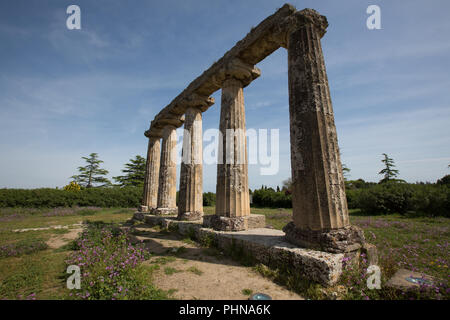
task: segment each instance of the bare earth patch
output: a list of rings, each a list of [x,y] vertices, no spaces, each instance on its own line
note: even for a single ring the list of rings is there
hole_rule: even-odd
[[[175,299],[188,300],[197,299],[204,300],[208,299],[215,300],[248,299],[250,293],[256,293],[261,292],[269,295],[275,300],[304,300],[301,296],[282,287],[263,277],[251,268],[243,266],[236,262],[222,255],[217,250],[200,247],[193,243],[184,241],[177,235],[173,233],[163,233],[155,231],[145,231],[138,239],[145,241],[147,248],[155,255],[149,260],[144,263],[149,266],[153,266],[156,270],[153,274],[153,283],[158,287],[165,290],[171,290]]]
[[[75,229],[71,229],[66,233],[62,234],[53,236],[48,240],[47,239],[46,243],[51,249],[57,249],[65,245],[71,241],[76,239],[83,229],[81,228],[73,228]]]

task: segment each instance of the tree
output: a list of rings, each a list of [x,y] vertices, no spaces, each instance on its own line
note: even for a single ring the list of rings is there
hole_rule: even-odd
[[[348,178],[350,174],[351,169],[346,166],[346,164],[342,164],[342,170],[343,172],[344,180],[348,180]]]
[[[398,176],[399,172],[398,170],[392,168],[395,168],[394,160],[387,155],[388,154],[383,153],[384,159],[380,161],[384,162],[385,168],[381,170],[378,174],[380,174],[384,175],[384,178],[379,182],[382,183],[387,182],[393,180]]]
[[[146,169],[146,159],[139,155],[136,155],[134,159],[130,159],[130,163],[125,164],[125,168],[121,171],[126,175],[113,177],[114,180],[121,186],[143,186],[145,177]]]
[[[100,168],[100,164],[104,162],[98,159],[98,153],[92,153],[87,157],[82,157],[88,164],[83,167],[78,167],[79,175],[75,175],[71,177],[74,181],[83,186],[87,188],[99,186],[102,187],[111,185],[111,182],[105,177],[103,177],[109,173],[107,170]]]
[[[292,178],[289,178],[283,181],[282,182],[282,189],[285,193],[290,194],[292,191]]]

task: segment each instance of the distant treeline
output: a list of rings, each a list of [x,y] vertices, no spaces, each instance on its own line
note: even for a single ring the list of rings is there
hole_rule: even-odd
[[[421,183],[413,184],[405,183],[399,180],[393,180],[388,182],[378,183],[368,182],[361,179],[352,181],[346,181],[346,192],[349,209],[360,209],[364,213],[372,215],[397,213],[405,215],[418,216],[443,216],[450,217],[450,186],[449,179],[442,179],[435,184],[427,183],[428,184]],[[292,196],[288,190],[278,191],[271,188],[263,187],[260,189],[254,190],[252,194],[253,205],[259,207],[292,208]]]
[[[119,207],[136,208],[141,204],[143,193],[143,187],[137,186],[131,186],[127,187],[107,187],[81,188],[81,190],[71,190],[44,188],[34,189],[0,189],[0,207],[17,207],[40,208],[71,207],[78,206],[82,207],[86,206],[105,207]],[[203,194],[203,202],[204,206],[215,206],[215,193],[208,192]]]
[[[443,216],[450,217],[450,184],[448,180],[442,180],[435,184],[426,184],[420,183],[410,184],[399,181],[393,181],[382,183],[372,183],[361,180],[346,181],[346,190],[349,209],[361,209],[362,213],[372,214],[383,214],[398,213],[406,215],[429,216]],[[109,187],[83,188],[79,190],[70,190],[43,188],[39,189],[0,189],[0,207],[26,207],[43,208],[85,206],[108,207],[137,207],[141,204],[143,191],[142,187]],[[252,201],[252,207],[292,208],[292,196],[288,188],[273,190],[275,189],[264,187],[251,191]],[[216,194],[208,192],[203,194],[203,206],[214,206],[216,201]]]

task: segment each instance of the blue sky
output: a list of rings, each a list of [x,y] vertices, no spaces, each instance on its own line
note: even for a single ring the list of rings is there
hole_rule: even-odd
[[[215,0],[121,1],[3,0],[0,4],[0,187],[23,188],[64,186],[82,163],[81,157],[97,151],[112,176],[118,175],[126,162],[137,154],[146,155],[147,140],[143,134],[153,117],[191,82],[267,16],[283,5],[284,1],[266,0],[249,1]],[[396,162],[400,177],[408,181],[433,181],[449,173],[450,155],[450,25],[448,1],[325,0],[307,1],[290,1],[297,9],[312,8],[327,16],[330,26],[322,42],[343,162],[351,169],[351,178],[378,181],[381,177],[376,173],[382,168],[381,153],[388,153]],[[258,165],[250,165],[249,176],[251,189],[263,184],[275,186],[290,175],[287,70],[287,53],[282,48],[257,65],[263,74],[244,90],[246,107],[247,128],[280,129],[280,170],[276,176],[261,176]],[[367,30],[366,25],[366,7],[374,3],[381,7],[382,30]],[[204,113],[203,130],[219,127],[220,95],[219,91],[214,94],[217,103]],[[75,3],[81,7],[81,30],[67,30],[66,25],[66,7]],[[204,190],[215,191],[216,165],[204,165]]]

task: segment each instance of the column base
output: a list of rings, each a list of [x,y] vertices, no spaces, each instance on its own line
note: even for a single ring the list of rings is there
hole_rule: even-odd
[[[138,212],[150,212],[149,207],[144,205],[140,205],[138,208]]]
[[[353,226],[348,226],[343,228],[331,230],[318,230],[320,231],[298,229],[293,222],[289,222],[283,229],[287,241],[300,247],[307,248],[334,253],[344,253],[359,250],[364,245],[365,241],[363,231],[357,227]]]
[[[216,215],[212,215],[208,220],[209,227],[213,228],[213,229],[221,231],[241,231],[248,230],[248,216],[242,217],[228,217]]]
[[[160,215],[176,215],[178,212],[178,208],[176,207],[174,208],[156,208],[151,210],[151,214]]]
[[[201,220],[203,216],[203,212],[195,211],[191,212],[178,213],[178,215],[177,219],[181,221],[192,221]]]

